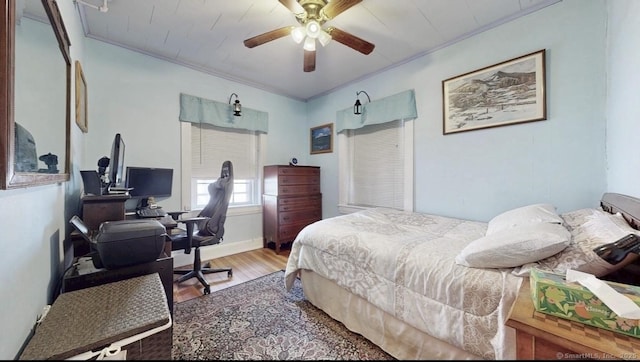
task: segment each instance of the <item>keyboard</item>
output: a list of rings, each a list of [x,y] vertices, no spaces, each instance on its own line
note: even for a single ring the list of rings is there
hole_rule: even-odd
[[[166,216],[168,214],[161,208],[143,208],[136,211],[137,215],[142,218],[157,218]]]

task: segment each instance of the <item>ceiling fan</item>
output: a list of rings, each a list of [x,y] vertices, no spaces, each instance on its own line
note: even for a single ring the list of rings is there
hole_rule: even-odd
[[[281,4],[288,8],[295,16],[300,26],[288,26],[273,30],[244,40],[244,44],[248,49],[291,34],[297,43],[304,41],[304,63],[303,68],[304,72],[310,72],[315,70],[316,56],[316,40],[324,46],[332,39],[366,55],[372,52],[375,45],[349,33],[332,26],[322,29],[322,25],[353,6],[361,2],[363,0],[278,0]]]

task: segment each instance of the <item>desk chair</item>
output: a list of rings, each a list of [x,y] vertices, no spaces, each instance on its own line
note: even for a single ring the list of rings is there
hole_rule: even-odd
[[[210,294],[210,286],[204,278],[204,274],[226,272],[228,277],[232,277],[232,268],[215,269],[208,266],[203,267],[200,255],[200,246],[213,245],[221,243],[224,233],[224,225],[231,195],[233,191],[233,164],[229,161],[225,161],[222,166],[220,177],[208,186],[210,201],[196,217],[186,218],[179,217],[185,212],[169,212],[173,219],[186,225],[186,232],[169,236],[172,242],[172,250],[179,250],[183,249],[187,255],[194,249],[194,261],[192,270],[173,270],[177,274],[184,274],[177,280],[178,284],[195,276],[204,287],[204,294]]]

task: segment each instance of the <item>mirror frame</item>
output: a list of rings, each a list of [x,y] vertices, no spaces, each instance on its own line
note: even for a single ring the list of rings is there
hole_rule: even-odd
[[[65,144],[65,158],[60,162],[65,165],[59,174],[53,174],[26,172],[16,173],[14,169],[15,137],[14,108],[15,62],[15,44],[16,0],[4,0],[0,5],[3,15],[0,21],[0,90],[2,94],[0,98],[0,138],[2,146],[0,150],[0,189],[11,189],[50,184],[68,181],[70,177],[70,131],[71,71],[70,42],[56,0],[41,0],[57,40],[62,55],[66,63],[66,89]]]

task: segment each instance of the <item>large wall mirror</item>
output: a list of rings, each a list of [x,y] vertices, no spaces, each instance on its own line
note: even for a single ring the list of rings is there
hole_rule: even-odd
[[[6,189],[48,184],[69,180],[70,160],[70,110],[71,62],[69,48],[70,42],[55,0],[2,0],[3,17],[0,21],[0,85],[3,94],[0,100],[0,135],[2,142],[0,157],[1,188]]]

